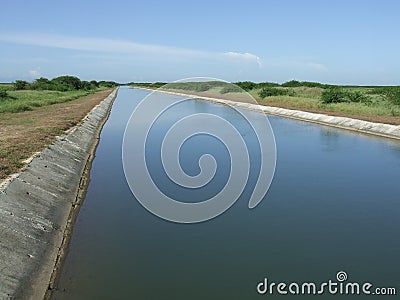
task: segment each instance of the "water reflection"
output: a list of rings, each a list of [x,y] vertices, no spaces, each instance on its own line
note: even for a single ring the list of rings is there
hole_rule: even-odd
[[[339,134],[338,130],[330,128],[322,127],[320,131],[321,150],[324,151],[335,151],[335,150],[339,145],[338,146],[339,140]]]

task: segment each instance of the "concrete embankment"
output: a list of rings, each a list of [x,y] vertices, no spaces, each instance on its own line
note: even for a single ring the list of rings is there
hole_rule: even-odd
[[[116,96],[117,88],[87,115],[80,125],[71,130],[68,134],[59,138],[32,160],[23,172],[18,175],[0,189],[0,299],[43,299],[46,292],[60,253],[61,247],[67,238],[66,229],[70,227],[71,220],[78,210],[80,201],[84,194],[88,180],[87,175],[98,141],[101,129],[108,117],[113,102]]]
[[[156,90],[165,93],[207,101],[219,104],[228,105],[234,107],[256,111],[261,111],[267,114],[319,124],[369,134],[400,140],[400,126],[380,123],[371,122],[345,117],[330,116],[330,115],[306,112],[297,110],[288,109],[252,104],[228,100],[181,93],[162,90]],[[144,88],[153,91],[155,89],[150,89]]]

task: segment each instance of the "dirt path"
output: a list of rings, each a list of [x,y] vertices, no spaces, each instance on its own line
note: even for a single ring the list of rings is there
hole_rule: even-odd
[[[72,101],[41,107],[37,108],[32,111],[17,113],[10,113],[0,114],[0,181],[9,175],[20,171],[24,164],[23,160],[42,150],[54,140],[56,136],[75,126],[98,104],[112,92],[112,88],[111,90],[99,91],[92,95],[86,96]]]

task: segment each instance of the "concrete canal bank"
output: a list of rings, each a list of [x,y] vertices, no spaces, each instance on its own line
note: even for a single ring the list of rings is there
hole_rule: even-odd
[[[183,93],[174,92],[162,90],[156,90],[156,91],[205,101],[255,111],[262,111],[266,114],[308,122],[334,127],[342,129],[380,136],[400,140],[400,126],[366,121],[345,117],[332,116],[324,114],[314,113],[296,110],[274,107],[241,102],[234,101],[217,98],[207,97]],[[147,90],[154,91],[154,89],[142,88]]]
[[[117,92],[117,88],[87,115],[80,125],[71,130],[68,134],[59,138],[32,160],[23,172],[15,176],[14,179],[0,187],[0,299],[43,299],[63,250],[62,246],[68,238],[74,218],[79,209],[79,205],[85,193],[90,167],[99,138],[100,132],[108,116]]]

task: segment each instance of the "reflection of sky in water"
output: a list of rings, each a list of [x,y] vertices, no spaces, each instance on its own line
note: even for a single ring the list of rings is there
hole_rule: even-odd
[[[225,185],[229,177],[231,164],[229,152],[223,142],[214,137],[204,134],[199,134],[191,137],[183,144],[179,156],[182,168],[190,175],[197,175],[200,171],[198,163],[200,157],[204,154],[212,154],[218,165],[216,173],[213,179],[205,186],[195,189],[181,187],[170,180],[163,169],[161,158],[161,146],[163,139],[167,132],[176,122],[189,114],[204,113],[210,113],[209,109],[210,103],[189,100],[172,107],[160,116],[153,125],[149,133],[146,145],[146,161],[151,175],[158,188],[173,199],[184,202],[194,202],[203,201],[209,199],[218,193]],[[256,137],[251,127],[243,117],[233,109],[229,107],[216,107],[213,113],[232,123],[239,132],[248,146],[251,163],[250,175],[253,180],[250,180],[249,185],[245,192],[249,196],[255,183],[253,178],[257,178],[260,167],[260,155]],[[198,124],[194,123],[190,131],[194,133],[199,132],[204,128],[204,124]],[[227,134],[223,137],[228,141],[231,137]],[[240,161],[235,164],[241,164]]]

